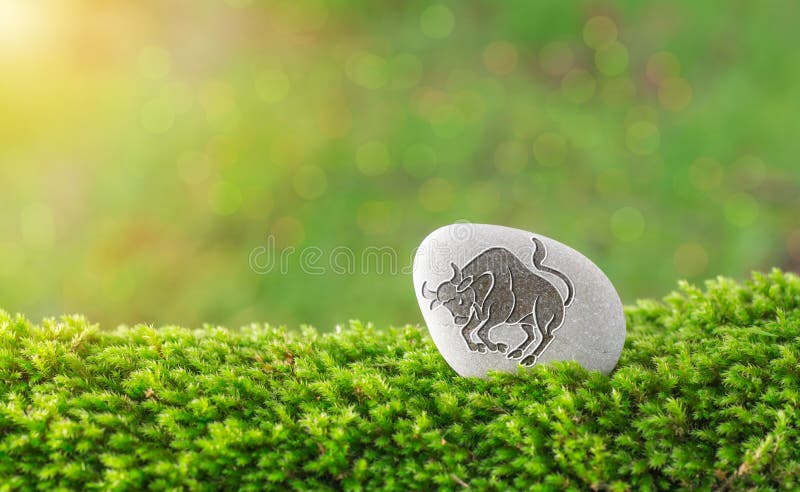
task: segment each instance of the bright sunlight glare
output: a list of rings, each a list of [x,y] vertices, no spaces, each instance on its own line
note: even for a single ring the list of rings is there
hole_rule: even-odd
[[[0,55],[23,56],[40,45],[48,34],[47,21],[49,16],[46,2],[42,0],[0,0]]]

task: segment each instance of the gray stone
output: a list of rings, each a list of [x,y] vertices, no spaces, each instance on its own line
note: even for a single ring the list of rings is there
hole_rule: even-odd
[[[436,229],[421,243],[414,260],[413,271],[414,287],[421,310],[433,340],[449,365],[460,375],[485,377],[489,370],[515,372],[521,366],[530,366],[561,360],[574,360],[588,370],[597,370],[607,374],[615,368],[625,341],[626,325],[622,304],[612,283],[596,265],[576,250],[542,235],[502,226],[459,223]]]

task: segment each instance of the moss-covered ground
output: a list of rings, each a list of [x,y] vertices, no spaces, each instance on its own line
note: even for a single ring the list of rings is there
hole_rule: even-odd
[[[685,284],[661,301],[644,301],[627,308],[628,336],[618,367],[610,376],[586,372],[572,362],[526,370],[517,375],[494,375],[488,380],[458,378],[442,359],[421,326],[379,329],[356,322],[325,335],[308,328],[294,332],[256,324],[235,331],[209,325],[200,329],[136,327],[104,331],[76,315],[37,324],[0,311],[0,489],[226,489],[514,489],[798,489],[800,477],[800,277],[775,271],[742,284],[721,278],[708,282],[704,289]]]

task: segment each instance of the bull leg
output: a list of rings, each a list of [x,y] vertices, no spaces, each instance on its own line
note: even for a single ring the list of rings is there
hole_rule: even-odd
[[[504,354],[508,347],[505,343],[499,343],[495,344],[489,337],[489,331],[496,326],[502,323],[503,320],[497,319],[499,317],[493,315],[490,306],[488,319],[478,328],[477,333],[478,337],[486,346],[489,351],[498,351]]]
[[[466,342],[469,350],[475,352],[479,352],[483,353],[486,349],[485,345],[481,343],[475,343],[472,339],[472,334],[479,324],[480,320],[474,313],[468,322],[461,330],[462,336]]]
[[[538,358],[544,350],[551,343],[554,338],[554,335],[545,335],[544,337],[532,354],[524,358],[521,362],[521,364],[527,366],[531,366],[535,364]]]
[[[520,325],[526,335],[526,339],[516,348],[512,352],[507,355],[508,358],[513,359],[518,359],[522,357],[524,352],[525,352],[535,339],[535,334],[534,327],[532,324],[524,323],[520,324]]]
[[[478,338],[484,343],[489,351],[498,351],[504,354],[508,347],[503,343],[495,343],[490,340],[489,335],[490,330],[498,324],[489,322],[492,320],[487,320],[477,331]]]
[[[542,339],[534,350],[533,353],[524,358],[521,362],[522,365],[527,366],[533,366],[543,351],[547,348],[554,338],[551,327],[555,318],[555,316],[547,323],[546,328],[542,328],[537,325],[542,336]]]

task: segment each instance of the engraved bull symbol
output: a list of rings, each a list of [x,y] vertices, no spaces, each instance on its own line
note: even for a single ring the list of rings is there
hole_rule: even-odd
[[[558,277],[566,284],[568,292],[566,299],[562,299],[560,293],[548,280],[532,271],[512,253],[505,248],[495,247],[482,252],[460,269],[452,262],[453,275],[451,279],[440,284],[435,292],[426,288],[426,282],[422,287],[422,297],[433,300],[430,305],[431,310],[444,306],[452,315],[456,325],[461,327],[461,333],[470,351],[479,352],[494,351],[505,353],[508,348],[505,344],[492,342],[488,334],[495,327],[501,325],[518,325],[525,333],[526,339],[506,356],[511,359],[520,359],[536,338],[535,329],[541,334],[540,342],[531,353],[520,362],[524,365],[531,366],[554,339],[554,333],[563,323],[566,308],[574,300],[574,287],[572,281],[561,272],[542,265],[547,251],[540,240],[532,238],[536,248],[532,256],[533,265],[540,271],[549,273]],[[481,342],[475,342],[472,335],[476,333]]]

